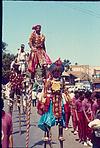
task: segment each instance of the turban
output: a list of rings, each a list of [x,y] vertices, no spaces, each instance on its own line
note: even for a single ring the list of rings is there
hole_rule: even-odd
[[[39,27],[41,28],[41,25],[34,25],[32,28],[32,30],[36,30],[38,26]]]

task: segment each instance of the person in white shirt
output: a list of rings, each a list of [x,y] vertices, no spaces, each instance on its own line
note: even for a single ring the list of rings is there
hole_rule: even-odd
[[[32,100],[33,108],[35,106],[36,107],[37,94],[36,90],[34,89],[33,88],[32,95]]]
[[[17,59],[18,63],[19,62],[20,52],[20,48],[18,48]]]
[[[18,58],[20,65],[19,70],[21,70],[21,73],[24,73],[26,69],[26,52],[24,50],[25,46],[26,45],[22,44],[21,45],[20,53],[18,54]]]
[[[15,61],[14,59],[11,63],[10,68],[10,70],[13,70],[14,69],[13,65],[14,67]]]

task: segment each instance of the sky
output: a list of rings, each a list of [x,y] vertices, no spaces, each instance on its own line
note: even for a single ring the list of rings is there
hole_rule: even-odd
[[[57,60],[60,56],[61,60],[67,59],[70,60],[71,64],[75,64],[76,62],[80,65],[100,66],[100,2],[96,2],[90,1],[92,2],[80,1],[81,2],[75,1],[72,2],[68,1],[3,1],[2,4],[2,41],[6,42],[8,44],[7,51],[8,52],[13,54],[17,54],[17,50],[23,42],[25,45],[25,51],[29,53],[30,49],[28,45],[29,38],[32,32],[32,26],[38,24],[40,24],[42,27],[41,33],[45,35],[45,42],[47,54],[49,55],[52,61],[53,61]]]

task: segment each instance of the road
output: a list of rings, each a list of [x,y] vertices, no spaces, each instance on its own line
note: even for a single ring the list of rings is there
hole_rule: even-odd
[[[29,148],[44,148],[44,143],[42,139],[43,137],[44,132],[38,128],[37,123],[38,125],[38,121],[40,117],[41,116],[37,114],[37,110],[36,107],[31,107],[31,114],[30,131],[30,135]],[[21,134],[20,136],[19,129],[19,120],[18,111],[15,106],[13,112],[12,116],[13,120],[13,132],[14,144],[14,148],[25,148],[26,140],[26,129],[25,116],[23,113],[21,116]],[[66,131],[64,129],[64,137],[65,139],[63,148],[85,148],[85,146],[81,144],[77,141],[76,140],[78,137],[78,135],[74,135],[71,131],[74,129],[70,128]],[[53,127],[52,128],[52,140],[53,138],[52,142],[53,148],[60,148],[60,147],[58,139],[58,128],[59,127],[55,126]],[[8,111],[8,108],[6,100],[5,102],[5,111],[9,112]],[[50,148],[49,144],[47,144],[47,148]],[[71,125],[71,120],[70,123]],[[91,147],[86,147],[89,148]]]

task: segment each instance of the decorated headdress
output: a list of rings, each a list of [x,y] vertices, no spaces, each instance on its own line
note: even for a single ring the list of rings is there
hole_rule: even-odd
[[[61,75],[64,70],[64,66],[61,60],[60,59],[60,58],[57,60],[52,64],[51,65],[49,68],[49,70],[53,76],[54,77],[56,78],[61,76]]]
[[[32,30],[36,30],[37,27],[40,27],[41,29],[41,25],[34,25],[32,28]]]

